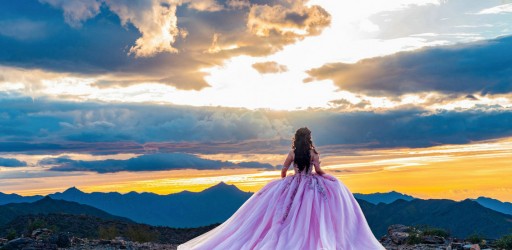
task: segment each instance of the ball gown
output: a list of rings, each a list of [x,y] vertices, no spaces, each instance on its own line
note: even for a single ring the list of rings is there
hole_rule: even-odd
[[[221,250],[262,249],[274,250],[278,249],[317,250],[378,250],[385,249],[374,236],[358,203],[347,187],[335,177],[329,174],[320,175],[312,172],[313,166],[313,161],[307,172],[300,172],[294,163],[294,173],[283,178],[272,180],[254,194],[228,219],[217,227],[178,246],[178,250],[192,249],[196,250],[208,250],[217,249]]]

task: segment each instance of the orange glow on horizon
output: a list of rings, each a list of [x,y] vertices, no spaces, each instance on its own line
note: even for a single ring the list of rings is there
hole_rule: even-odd
[[[512,176],[512,138],[462,145],[448,145],[425,148],[411,149],[407,148],[366,150],[358,151],[356,155],[346,156],[324,153],[321,162],[324,170],[338,178],[354,193],[388,192],[393,190],[420,198],[444,198],[456,200],[485,196],[505,201],[512,201],[512,183],[505,177]],[[131,191],[142,192],[153,192],[159,194],[167,194],[180,192],[186,190],[197,192],[222,182],[233,184],[244,191],[255,192],[271,180],[280,178],[280,170],[245,169],[195,170],[188,169],[182,170],[123,172],[103,174],[88,172],[74,172],[69,176],[58,176],[39,178],[9,179],[10,185],[4,185],[3,193],[17,193],[23,195],[46,194],[62,191],[74,185],[85,192],[115,192],[126,193]],[[235,154],[218,154],[214,155],[200,155],[205,158],[221,160],[239,161],[256,160],[273,164],[281,164],[285,156],[272,154],[265,155]]]

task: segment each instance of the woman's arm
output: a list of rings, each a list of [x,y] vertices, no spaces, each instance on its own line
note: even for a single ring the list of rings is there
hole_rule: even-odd
[[[281,171],[281,177],[284,178],[286,177],[286,173],[287,173],[289,167],[293,161],[293,156],[292,151],[293,153],[292,149],[288,154],[287,159],[286,157],[284,164],[283,162],[283,167]]]
[[[325,171],[322,170],[320,166],[320,163],[319,154],[314,154],[313,157],[313,162],[315,170],[316,173],[322,176],[325,174],[326,174]]]

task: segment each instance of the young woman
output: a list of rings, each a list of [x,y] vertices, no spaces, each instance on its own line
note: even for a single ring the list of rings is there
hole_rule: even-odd
[[[178,250],[191,249],[219,250],[232,249],[265,249],[274,250],[284,249],[309,250],[380,250],[384,248],[375,237],[369,227],[360,207],[352,194],[344,184],[333,176],[326,173],[321,169],[319,155],[312,142],[310,129],[305,127],[297,130],[293,139],[292,147],[287,156],[281,172],[281,179],[274,179],[249,198],[230,218],[216,228],[185,243],[178,246]],[[294,174],[287,176],[287,169],[293,165]],[[314,167],[316,173],[311,172]]]

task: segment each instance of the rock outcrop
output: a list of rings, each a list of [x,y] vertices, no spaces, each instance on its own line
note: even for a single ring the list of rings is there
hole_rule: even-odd
[[[387,234],[380,239],[381,244],[388,250],[490,250],[497,249],[495,246],[494,241],[490,240],[483,240],[477,244],[473,243],[469,240],[455,238],[449,237],[449,234],[445,231],[441,229],[423,228],[419,228],[397,224],[388,227]]]

